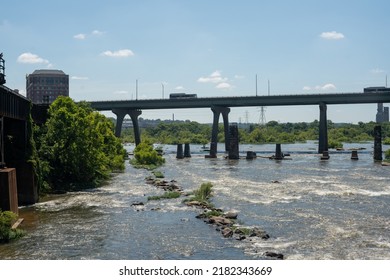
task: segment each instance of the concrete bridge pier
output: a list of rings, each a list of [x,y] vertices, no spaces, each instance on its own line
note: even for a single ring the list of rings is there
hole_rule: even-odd
[[[374,160],[377,161],[381,161],[383,160],[382,153],[382,130],[380,125],[378,125],[374,127]]]
[[[226,107],[221,107],[213,106],[211,109],[213,113],[213,119],[212,134],[210,148],[210,155],[207,157],[214,158],[215,158],[217,153],[218,132],[219,120],[220,114],[222,113],[224,123],[225,143],[225,151],[229,151],[229,124],[228,115],[230,112],[230,108]]]
[[[140,136],[140,132],[138,120],[138,115],[139,117],[142,113],[142,111],[140,110],[130,110],[129,114],[131,118],[133,125],[134,135],[135,139],[135,143],[136,145],[140,144],[141,140]]]
[[[141,142],[140,135],[139,125],[138,120],[138,116],[142,114],[142,110],[124,109],[116,109],[111,111],[117,116],[117,120],[115,130],[115,135],[120,138],[123,122],[123,121],[126,115],[129,115],[131,119],[132,120],[134,133],[135,143],[137,145]]]
[[[319,131],[319,140],[318,153],[321,154],[325,151],[328,151],[328,138],[327,119],[327,105],[324,103],[320,103],[319,108],[320,108],[320,112]]]

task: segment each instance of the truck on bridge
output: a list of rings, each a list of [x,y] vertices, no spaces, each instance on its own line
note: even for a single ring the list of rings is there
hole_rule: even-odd
[[[170,95],[170,99],[188,99],[197,98],[197,94],[193,94],[179,93],[171,93]]]

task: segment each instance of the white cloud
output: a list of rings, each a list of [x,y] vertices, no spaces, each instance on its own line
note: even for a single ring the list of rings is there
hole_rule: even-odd
[[[175,87],[175,90],[182,90],[186,89],[182,86],[179,86]]]
[[[335,90],[336,88],[337,87],[333,84],[331,83],[330,83],[323,85],[321,88],[321,90]]]
[[[22,54],[17,58],[17,62],[21,63],[30,64],[46,64],[50,67],[51,65],[49,61],[38,56],[38,55],[27,52]]]
[[[331,83],[329,83],[322,85],[318,85],[313,88],[313,87],[308,86],[304,86],[303,89],[305,91],[315,90],[315,91],[332,90],[333,90],[337,89],[335,85]]]
[[[131,50],[127,49],[121,49],[123,50],[113,51],[109,51],[109,50],[102,53],[101,54],[101,55],[111,57],[125,57],[134,56],[134,54]]]
[[[89,80],[89,78],[87,77],[73,76],[72,75],[71,80]]]
[[[90,34],[81,33],[73,36],[73,38],[79,40],[84,40],[88,38],[86,37],[95,36],[102,36],[105,32],[97,30],[93,30]]]
[[[92,30],[92,35],[99,36],[104,35],[102,34],[106,33],[98,30],[94,30],[93,32]]]
[[[321,33],[320,37],[327,40],[340,40],[345,38],[344,34],[334,31],[330,31],[332,32],[325,32]]]
[[[206,77],[200,77],[197,81],[200,83],[208,83],[217,84],[215,88],[220,89],[229,89],[233,86],[232,85],[228,83],[228,78],[222,76],[220,71],[218,70],[216,70],[208,76]]]
[[[216,87],[218,89],[230,89],[232,87],[229,83],[225,82],[221,82],[223,83],[219,83]]]
[[[371,73],[376,74],[380,74],[385,73],[385,71],[381,69],[378,68],[370,70]]]
[[[237,79],[243,79],[246,77],[242,75],[235,75],[234,78]]]
[[[128,91],[124,90],[118,90],[120,91],[115,91],[114,94],[119,95],[124,95],[130,93]]]
[[[79,40],[85,40],[86,39],[86,35],[84,34],[80,34],[82,33],[75,35],[74,34],[73,38]]]
[[[219,83],[226,82],[228,79],[221,76],[221,74],[219,70],[215,71],[208,76],[206,77],[200,77],[198,80],[198,82],[203,83]]]

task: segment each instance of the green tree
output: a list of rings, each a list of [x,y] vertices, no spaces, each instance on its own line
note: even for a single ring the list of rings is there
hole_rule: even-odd
[[[23,231],[19,229],[12,229],[12,223],[16,221],[17,217],[18,216],[14,213],[10,211],[1,211],[1,208],[0,211],[0,243],[3,243],[8,242],[12,239],[16,239],[24,234],[24,231]]]
[[[165,159],[160,155],[158,153],[154,148],[153,150],[153,146],[150,142],[146,141],[143,141],[139,144],[138,144],[134,150],[134,159],[130,161],[130,163],[137,167],[143,167],[151,169],[153,169],[158,166],[162,165],[165,161]]]
[[[40,157],[47,162],[49,167],[46,175],[51,187],[55,189],[68,190],[99,185],[104,180],[108,178],[111,172],[124,169],[124,160],[125,152],[119,140],[114,135],[112,122],[102,115],[92,110],[88,104],[84,103],[76,104],[70,97],[60,97],[49,107],[49,117],[44,128],[47,132],[41,137]]]

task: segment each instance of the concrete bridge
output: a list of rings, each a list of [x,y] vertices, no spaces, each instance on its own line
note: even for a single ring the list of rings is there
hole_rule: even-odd
[[[111,111],[117,115],[116,136],[120,136],[124,117],[128,115],[132,118],[136,145],[141,142],[138,121],[138,116],[142,114],[142,110],[157,109],[174,109],[197,108],[211,108],[213,115],[213,125],[210,152],[210,157],[215,157],[217,150],[218,126],[220,115],[222,114],[224,124],[225,138],[225,150],[228,151],[229,147],[229,121],[228,117],[231,107],[289,106],[304,105],[319,105],[319,139],[318,154],[328,150],[327,119],[327,106],[339,104],[357,104],[386,103],[390,103],[390,87],[388,91],[364,93],[360,92],[354,93],[311,94],[291,95],[253,96],[227,97],[191,98],[165,99],[154,99],[132,100],[110,101],[99,101],[89,102],[94,109],[101,111]]]

